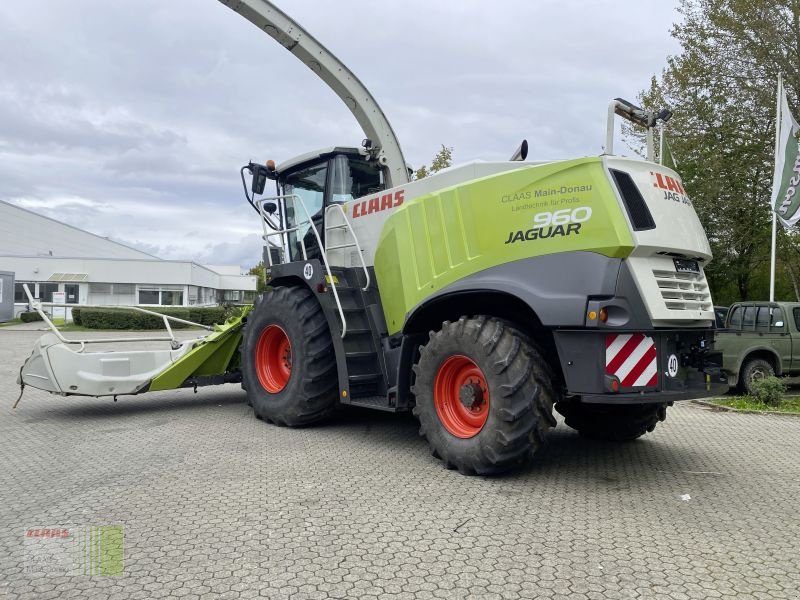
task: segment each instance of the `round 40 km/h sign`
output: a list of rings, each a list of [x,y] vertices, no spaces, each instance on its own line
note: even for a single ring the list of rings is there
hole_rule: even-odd
[[[679,367],[679,363],[678,358],[675,354],[671,354],[668,358],[667,363],[667,374],[673,378],[677,375]]]

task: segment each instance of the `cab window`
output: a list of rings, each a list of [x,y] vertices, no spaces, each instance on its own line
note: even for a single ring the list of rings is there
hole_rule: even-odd
[[[345,203],[357,198],[378,192],[384,189],[380,169],[369,163],[361,156],[338,155],[333,161],[333,173],[331,203]]]
[[[798,330],[800,330],[800,308],[794,308],[793,310],[793,314],[795,322],[795,325]]]
[[[292,198],[286,198],[286,223],[289,228],[299,226],[297,231],[289,233],[289,253],[292,261],[303,260],[301,239],[305,245],[307,256],[311,258],[319,257],[319,249],[309,219],[314,223],[319,234],[323,236],[322,216],[328,167],[329,162],[325,161],[288,174],[283,181],[284,195],[297,195],[302,201]]]

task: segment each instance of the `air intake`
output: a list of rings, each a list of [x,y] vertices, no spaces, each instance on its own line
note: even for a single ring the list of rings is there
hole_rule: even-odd
[[[619,170],[609,169],[624,203],[634,230],[639,231],[653,229],[655,228],[655,223],[644,199],[631,177],[628,173]]]

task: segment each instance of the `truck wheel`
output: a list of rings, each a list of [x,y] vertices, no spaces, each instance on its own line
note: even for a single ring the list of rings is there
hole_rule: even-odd
[[[555,394],[552,373],[536,348],[523,334],[497,319],[480,316],[473,318],[462,317],[457,323],[445,322],[439,332],[431,332],[429,342],[422,348],[418,363],[414,367],[416,378],[412,391],[417,399],[413,411],[420,423],[420,434],[426,438],[434,456],[441,459],[448,469],[457,469],[464,474],[492,474],[508,470],[527,461],[543,443],[547,430],[556,424],[552,411]]]
[[[776,375],[774,369],[771,363],[764,359],[758,358],[753,358],[746,361],[740,371],[739,390],[748,394],[752,394],[752,384],[756,381]]]
[[[565,417],[566,424],[587,438],[619,442],[625,442],[634,440],[649,432],[653,431],[658,423],[665,420],[667,404],[643,404],[625,405],[587,404],[559,402],[556,406],[556,410]]]
[[[318,301],[308,289],[300,287],[278,287],[265,292],[247,318],[241,351],[243,385],[257,417],[281,426],[304,426],[318,422],[333,413],[337,399],[338,382],[334,352],[329,328]]]

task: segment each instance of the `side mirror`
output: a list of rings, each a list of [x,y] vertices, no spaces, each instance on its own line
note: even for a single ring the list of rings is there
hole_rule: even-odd
[[[268,176],[268,170],[266,166],[250,163],[249,168],[252,174],[252,179],[251,190],[254,195],[258,195],[263,194]]]

